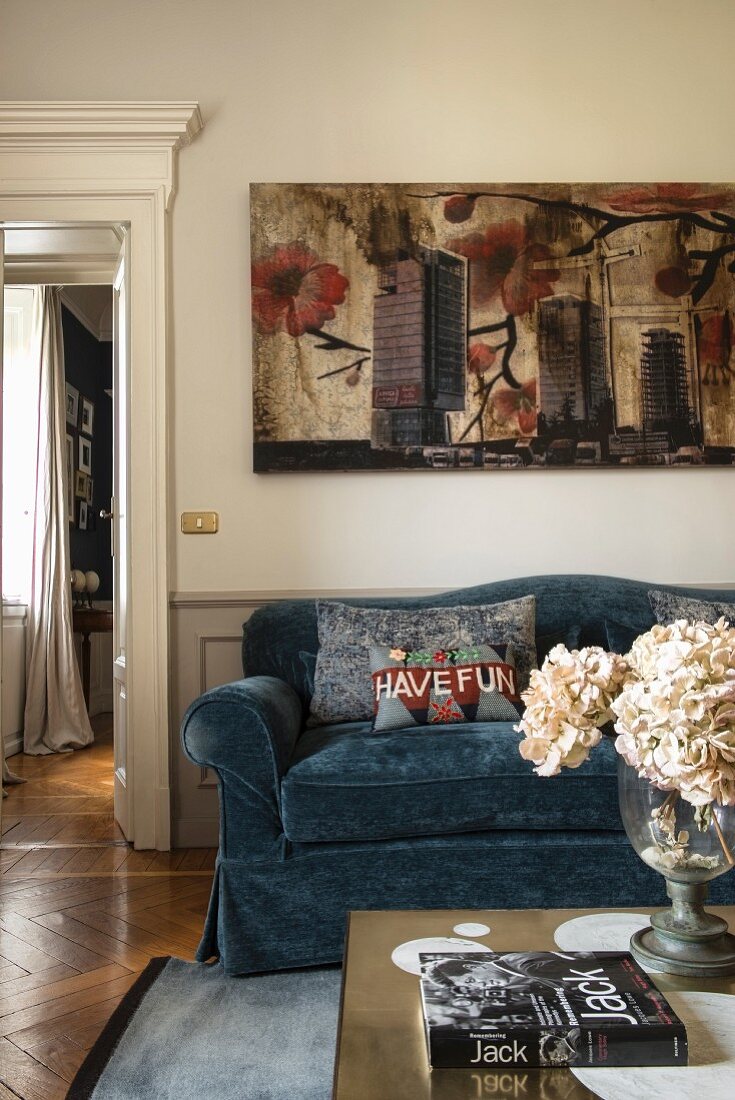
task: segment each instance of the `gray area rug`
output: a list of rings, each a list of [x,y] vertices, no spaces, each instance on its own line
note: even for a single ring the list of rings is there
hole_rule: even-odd
[[[219,965],[195,964],[172,958],[153,960],[119,1006],[72,1083],[66,1100],[199,1100],[207,1096],[227,1100],[327,1100],[331,1095],[341,974],[337,966],[238,978],[225,977]]]

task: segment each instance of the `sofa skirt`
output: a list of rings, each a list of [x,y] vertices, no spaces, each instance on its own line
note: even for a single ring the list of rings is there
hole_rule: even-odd
[[[495,833],[411,839],[362,846],[358,844],[295,845],[281,861],[255,862],[218,858],[206,922],[196,959],[202,962],[217,956],[229,976],[339,962],[342,956],[348,910],[441,909],[515,909],[651,907],[667,905],[664,879],[641,862],[623,833]],[[711,884],[710,897],[713,904],[735,904],[735,874],[728,874]]]

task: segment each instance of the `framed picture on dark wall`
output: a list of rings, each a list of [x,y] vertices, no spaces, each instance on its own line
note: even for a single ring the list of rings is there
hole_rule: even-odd
[[[67,382],[65,387],[66,395],[66,421],[71,425],[77,427],[79,400],[79,391]]]
[[[94,403],[86,398],[82,397],[81,431],[85,433],[89,436],[93,436],[94,407]]]
[[[86,501],[80,501],[79,508],[79,521],[78,525],[80,530],[86,531],[88,527],[89,509]]]
[[[74,464],[74,441],[72,435],[66,433],[66,483],[67,517],[69,522],[73,524],[75,519]]]
[[[91,505],[93,500],[93,485],[94,483],[91,477],[87,476],[86,480],[85,491],[85,499],[88,505]]]
[[[91,440],[79,435],[78,470],[91,476],[92,469],[91,464]]]
[[[86,500],[87,484],[89,480],[89,476],[80,470],[77,470],[74,480],[74,494],[77,499]]]

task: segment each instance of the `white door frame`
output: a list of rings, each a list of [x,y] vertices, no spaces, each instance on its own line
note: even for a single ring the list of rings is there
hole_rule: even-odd
[[[168,565],[169,530],[168,467],[168,321],[170,274],[167,217],[175,191],[175,150],[192,140],[203,126],[197,103],[0,102],[0,223],[124,223],[130,228],[130,404],[129,427],[130,489],[128,533],[131,589],[127,621],[127,663],[131,825],[135,848],[169,850],[171,830],[169,722]]]

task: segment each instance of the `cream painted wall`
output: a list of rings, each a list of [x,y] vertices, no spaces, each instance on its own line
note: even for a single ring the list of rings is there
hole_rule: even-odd
[[[23,99],[198,99],[206,129],[180,157],[180,186],[173,217],[172,530],[183,508],[214,508],[221,513],[221,532],[213,538],[176,537],[170,584],[179,591],[459,585],[526,573],[564,571],[610,572],[662,581],[723,582],[733,579],[735,470],[571,471],[256,476],[251,473],[248,188],[249,181],[463,180],[735,180],[735,75],[731,54],[735,31],[735,2],[725,0],[312,0],[0,0],[0,97]]]

